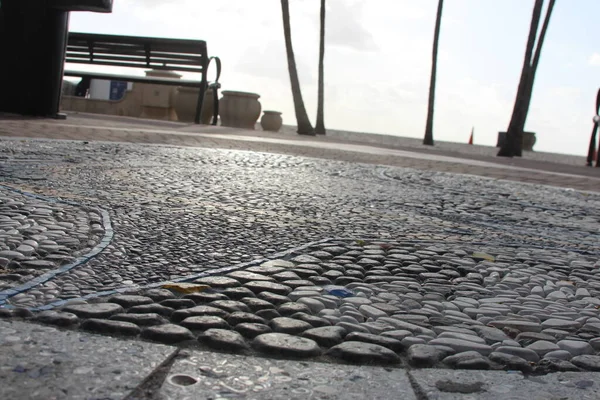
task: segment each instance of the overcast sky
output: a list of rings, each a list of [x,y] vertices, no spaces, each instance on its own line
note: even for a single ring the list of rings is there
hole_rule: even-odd
[[[328,0],[325,67],[325,119],[328,128],[418,137],[424,136],[431,58],[431,51],[437,0]],[[224,90],[239,90],[259,93],[263,109],[282,111],[285,124],[295,124],[285,52],[279,0],[115,0],[113,14],[71,13],[71,31],[200,39],[207,40],[209,55],[219,55],[223,62],[222,84]],[[520,73],[534,0],[445,0],[440,37],[434,139],[467,142],[473,125],[477,144],[495,145],[498,131],[508,126]],[[526,129],[537,133],[536,150],[586,155],[590,137],[596,92],[600,86],[600,0],[557,0],[538,70],[532,103]],[[316,116],[320,0],[290,0],[292,37],[305,103],[313,124]]]

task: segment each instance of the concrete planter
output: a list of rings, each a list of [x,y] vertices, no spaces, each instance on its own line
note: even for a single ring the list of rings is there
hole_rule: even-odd
[[[137,85],[142,93],[142,111],[141,118],[148,118],[174,121],[178,119],[173,107],[174,99],[176,95],[176,91],[175,87],[171,86],[156,84],[142,83],[134,85],[134,92]],[[160,70],[146,70],[146,76],[153,77],[162,77],[174,79],[178,79],[182,76],[172,71]]]
[[[260,96],[258,94],[252,93],[233,91],[223,91],[223,96],[220,100],[219,105],[219,113],[221,120],[221,125],[223,126],[240,128],[253,130],[260,114],[261,110],[261,105],[258,100]]]
[[[200,88],[186,87],[178,87],[174,105],[179,121],[193,123],[195,118],[199,92]],[[214,110],[213,97],[213,93],[212,89],[208,89],[205,93],[201,112],[200,121],[203,124],[210,124]]]
[[[528,132],[526,131],[523,133],[522,148],[523,151],[533,151],[533,147],[536,142],[536,137],[534,132]],[[496,147],[502,147],[506,138],[506,132],[498,132],[498,135]]]
[[[264,131],[268,131],[277,132],[281,129],[282,125],[282,121],[281,112],[275,111],[265,111],[261,119],[261,125]]]

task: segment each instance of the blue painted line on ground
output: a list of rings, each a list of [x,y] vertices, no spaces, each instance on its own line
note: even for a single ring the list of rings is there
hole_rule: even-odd
[[[50,271],[31,280],[19,286],[9,289],[0,292],[0,307],[7,308],[14,308],[6,303],[9,299],[17,294],[25,292],[58,276],[86,263],[105,249],[112,241],[114,233],[108,212],[101,208],[97,207],[92,209],[101,214],[103,226],[105,231],[104,235],[99,244],[95,246],[92,250],[85,255],[77,258],[71,263]],[[90,209],[89,207],[70,201],[48,197],[23,191],[6,185],[0,184],[0,188],[15,192],[25,196],[52,203],[68,204],[76,207]]]

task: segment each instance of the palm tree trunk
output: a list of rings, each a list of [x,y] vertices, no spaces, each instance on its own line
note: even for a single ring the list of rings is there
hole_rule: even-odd
[[[326,0],[321,0],[320,19],[320,47],[319,54],[318,77],[318,97],[317,116],[315,130],[316,134],[326,134],[326,129],[324,123],[324,66],[325,44],[325,24],[326,4]]]
[[[297,133],[305,135],[316,135],[311,124],[306,111],[302,96],[292,44],[290,23],[289,4],[288,0],[281,0],[284,34],[287,56],[289,74],[297,122]]]
[[[546,13],[540,34],[538,38],[536,48],[531,67],[528,74],[528,79],[527,86],[525,90],[524,98],[522,108],[521,118],[518,122],[518,136],[516,143],[515,156],[522,156],[522,139],[529,110],[532,97],[534,83],[542,49],[549,23],[556,0],[550,0]]]
[[[594,123],[590,140],[586,166],[592,166],[594,161],[594,155],[596,152],[596,167],[600,167],[600,145],[596,148],[596,137],[598,130],[599,124],[594,117]],[[597,116],[600,112],[600,88],[597,93],[595,112]]]
[[[518,88],[512,115],[507,131],[505,140],[497,155],[507,157],[513,157],[517,152],[517,148],[522,147],[518,140],[522,140],[522,133],[519,132],[520,121],[526,118],[525,106],[526,104],[526,93],[529,86],[529,77],[534,46],[542,10],[544,0],[535,0],[530,28],[522,70],[521,76]]]
[[[438,0],[438,6],[436,19],[432,55],[432,67],[431,72],[429,93],[428,110],[425,133],[423,144],[434,146],[433,133],[434,105],[435,103],[435,90],[437,70],[437,61],[439,37],[443,7],[443,0]]]

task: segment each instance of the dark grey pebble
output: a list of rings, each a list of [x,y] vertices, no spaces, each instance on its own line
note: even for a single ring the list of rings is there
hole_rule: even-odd
[[[17,307],[12,310],[12,315],[13,317],[24,318],[30,318],[34,316],[33,312],[30,310],[26,308],[22,307]]]
[[[189,317],[196,316],[217,316],[222,318],[226,318],[229,314],[228,312],[220,308],[209,306],[211,305],[201,305],[179,310],[173,312],[171,318],[174,322],[178,322],[183,320]]]
[[[153,303],[153,299],[149,297],[145,296],[133,295],[116,295],[109,298],[107,302],[111,303],[115,303],[120,305],[125,308],[128,308],[134,306],[149,304]]]
[[[226,276],[236,280],[242,283],[242,284],[253,281],[270,281],[270,282],[274,281],[274,278],[264,275],[256,273],[244,271],[235,271],[228,274]]]
[[[536,373],[545,374],[555,372],[576,372],[581,370],[571,362],[554,358],[544,358],[538,362],[534,369]]]
[[[142,330],[141,337],[147,339],[167,344],[172,344],[195,339],[194,334],[186,328],[178,325],[170,324],[148,327]]]
[[[306,304],[292,302],[288,302],[281,305],[276,310],[283,316],[290,316],[299,312],[308,314],[312,314],[310,309]]]
[[[263,292],[269,292],[284,296],[288,294],[292,291],[292,287],[273,282],[257,281],[251,281],[244,284],[244,287],[256,294]]]
[[[202,331],[215,328],[216,329],[229,329],[230,325],[222,318],[218,316],[201,315],[199,316],[192,316],[185,319],[179,324],[191,330],[202,330]]]
[[[154,304],[149,304],[136,306],[132,307],[127,310],[128,313],[137,313],[141,314],[150,313],[155,313],[163,316],[168,317],[173,313],[174,309],[169,307],[166,307],[162,305],[153,303]]]
[[[199,293],[195,293],[187,294],[182,297],[184,299],[188,299],[194,301],[198,305],[206,304],[218,300],[228,300],[229,298],[225,295],[221,293],[211,293],[201,292]]]
[[[492,368],[492,364],[490,360],[484,357],[479,357],[481,358],[476,358],[465,360],[458,361],[455,365],[457,369],[476,370],[488,370]]]
[[[343,339],[346,341],[353,341],[369,343],[376,344],[387,348],[395,352],[399,352],[404,350],[404,347],[400,341],[393,338],[368,333],[358,332],[351,332]]]
[[[153,301],[158,302],[160,302],[169,299],[175,299],[177,296],[173,293],[170,291],[166,289],[149,289],[144,292],[144,296],[150,297]]]
[[[303,332],[302,336],[313,340],[317,342],[320,346],[329,348],[336,345],[341,343],[343,339],[346,334],[346,330],[344,328],[336,326],[327,326],[323,327],[320,327],[309,329]]]
[[[321,350],[315,341],[283,333],[267,333],[257,336],[252,343],[253,347],[262,352],[273,355],[281,356],[296,357],[300,358],[317,356],[321,354]]]
[[[134,323],[139,326],[151,326],[164,324],[168,322],[165,318],[160,315],[156,313],[126,313],[124,314],[116,314],[110,317],[111,320],[121,321]]]
[[[309,323],[286,317],[280,317],[274,319],[270,321],[269,325],[273,330],[275,332],[291,334],[299,334],[313,327]]]
[[[258,298],[250,297],[246,297],[239,300],[244,303],[249,307],[252,312],[254,312],[265,309],[274,309],[275,307],[274,305],[265,300],[260,299]]]
[[[346,341],[333,347],[326,352],[326,354],[346,361],[358,363],[380,363],[391,364],[400,362],[399,356],[391,350],[385,347],[376,344],[352,341]]]
[[[78,317],[73,313],[48,310],[39,313],[35,315],[34,319],[40,322],[52,325],[64,327],[71,326],[77,324],[79,321]]]
[[[452,353],[443,350],[438,347],[424,344],[413,344],[408,350],[407,355],[407,359],[410,365],[417,367],[431,367],[438,363],[438,362]]]
[[[253,323],[240,323],[233,328],[248,339],[252,339],[259,335],[272,332],[272,329],[268,325]]]
[[[214,276],[210,277],[199,278],[193,282],[195,283],[208,285],[214,288],[221,289],[233,287],[237,287],[241,285],[239,281],[235,279],[230,277],[220,276]]]
[[[312,325],[310,326],[317,327],[331,326],[331,322],[324,318],[323,318],[316,316],[307,314],[303,312],[299,312],[292,315],[290,317],[301,321],[307,322]]]
[[[91,318],[84,321],[81,325],[81,329],[89,331],[101,333],[105,333],[120,334],[130,336],[137,336],[140,332],[140,328],[136,325],[132,323],[128,322],[108,320],[104,319]]]
[[[532,365],[527,361],[519,356],[496,352],[492,352],[488,357],[492,361],[502,366],[508,370],[515,370],[520,371],[525,373],[529,373],[533,371]]]
[[[260,292],[257,296],[257,297],[277,306],[278,305],[290,302],[290,300],[287,296],[281,295],[276,294],[271,292]]]
[[[240,323],[251,323],[266,324],[265,319],[258,316],[252,313],[246,312],[239,311],[231,313],[227,318],[228,325],[234,326]]]
[[[241,334],[235,331],[223,329],[212,328],[207,330],[197,338],[199,341],[209,346],[209,347],[221,350],[236,351],[244,350],[248,348],[248,346]]]
[[[62,311],[72,313],[76,315],[81,318],[107,318],[115,314],[121,313],[125,312],[124,311],[123,307],[118,304],[112,303],[98,303],[94,304],[82,304],[70,305],[63,307]]]
[[[249,289],[245,287],[236,287],[234,288],[230,288],[224,289],[221,293],[231,300],[235,300],[237,301],[243,298],[248,297],[254,297],[255,293]]]
[[[239,301],[231,300],[218,300],[212,302],[208,304],[209,306],[219,308],[230,313],[238,311],[250,312],[250,308],[244,303]]]
[[[583,369],[591,371],[600,371],[600,355],[581,355],[572,358],[571,363]]]
[[[268,321],[282,316],[281,315],[277,310],[273,309],[265,309],[254,312],[256,315]]]
[[[521,346],[525,347],[537,341],[543,340],[554,343],[558,340],[556,338],[550,335],[542,333],[534,332],[522,332],[517,335],[516,340]]]
[[[176,310],[188,308],[195,306],[196,304],[193,300],[180,298],[182,299],[176,298],[178,299],[169,299],[161,301],[159,304]]]

